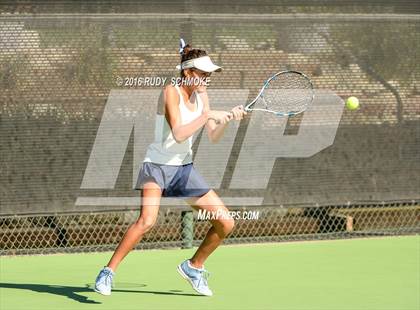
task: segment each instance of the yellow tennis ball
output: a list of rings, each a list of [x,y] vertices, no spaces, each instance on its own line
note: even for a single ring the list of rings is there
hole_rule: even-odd
[[[359,108],[359,101],[357,97],[351,96],[346,101],[346,105],[347,109],[351,110],[355,110]]]

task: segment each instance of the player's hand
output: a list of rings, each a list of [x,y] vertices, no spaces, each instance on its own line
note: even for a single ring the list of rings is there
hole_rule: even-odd
[[[232,118],[233,117],[231,112],[221,111],[213,110],[208,111],[209,119],[213,119],[217,124],[227,124]]]
[[[231,111],[232,118],[239,121],[243,119],[244,115],[248,114],[247,113],[244,109],[243,105],[239,105],[239,106],[234,107]]]

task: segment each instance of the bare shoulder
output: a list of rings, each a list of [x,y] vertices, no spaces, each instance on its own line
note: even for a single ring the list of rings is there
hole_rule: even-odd
[[[173,126],[173,118],[178,118],[179,113],[179,105],[180,101],[179,96],[177,91],[173,85],[167,85],[164,89],[163,91],[164,95],[165,110],[168,117],[168,121],[171,125],[172,128]]]
[[[179,96],[177,91],[173,85],[168,85],[164,87],[163,92],[166,104],[179,104]]]
[[[174,85],[170,84],[171,85],[166,85],[163,90],[163,91],[165,95],[178,94],[176,89]]]

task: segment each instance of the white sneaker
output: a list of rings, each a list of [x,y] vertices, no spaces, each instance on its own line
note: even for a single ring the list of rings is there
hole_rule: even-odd
[[[109,267],[104,267],[100,272],[96,279],[95,284],[94,290],[99,293],[107,296],[111,295],[111,290],[112,286],[113,278],[115,274]]]
[[[195,291],[202,295],[208,296],[212,296],[213,294],[208,285],[207,281],[210,274],[208,271],[203,268],[202,269],[194,268],[190,264],[188,259],[176,267],[181,276],[189,282]]]

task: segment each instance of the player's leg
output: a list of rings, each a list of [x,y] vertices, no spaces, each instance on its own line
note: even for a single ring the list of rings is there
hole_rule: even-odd
[[[212,225],[205,238],[192,258],[188,260],[186,260],[178,266],[178,271],[192,286],[197,292],[203,295],[210,296],[213,294],[209,287],[207,282],[208,272],[205,270],[203,265],[205,261],[209,256],[222,242],[232,230],[234,225],[234,220],[227,214],[228,210],[216,193],[212,190],[206,193],[203,197],[186,199],[187,201],[195,210],[203,210],[207,212],[215,212],[216,215],[221,215],[221,216],[211,221]]]
[[[142,191],[142,203],[141,212],[139,218],[129,227],[110,260],[107,266],[115,272],[115,271],[119,264],[128,253],[132,249],[153,226],[155,224],[158,214],[161,196],[161,189],[156,183],[152,182],[144,183],[144,187]]]
[[[124,258],[153,226],[155,223],[157,218],[161,196],[161,189],[155,182],[146,182],[141,192],[142,194],[142,203],[141,212],[139,218],[129,227],[106,267],[101,270],[95,281],[95,291],[104,295],[111,295],[111,290],[113,277],[119,264]]]
[[[219,197],[212,189],[208,193],[201,197],[188,199],[188,203],[196,210],[201,210],[219,215],[219,217],[213,220],[211,220],[212,226],[207,233],[206,236],[193,256],[190,260],[192,266],[198,268],[202,268],[205,261],[209,256],[223,241],[232,230],[234,226],[234,219],[228,214],[228,210],[221,199]]]

